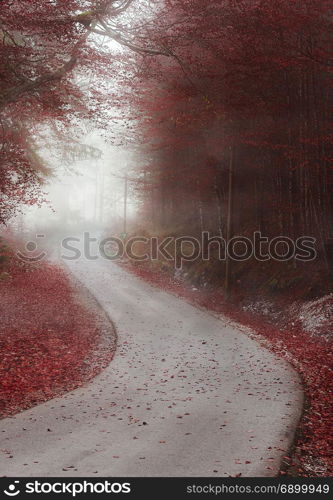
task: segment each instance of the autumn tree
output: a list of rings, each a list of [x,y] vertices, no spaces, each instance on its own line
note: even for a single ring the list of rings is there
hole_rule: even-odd
[[[109,109],[121,108],[121,96],[117,91],[128,75],[121,73],[120,62],[131,53],[150,56],[163,54],[169,56],[155,40],[151,41],[149,33],[140,28],[144,20],[143,16],[148,15],[152,10],[150,2],[127,0],[52,0],[45,2],[26,0],[5,0],[1,2],[0,19],[0,108],[1,130],[0,163],[1,167],[0,184],[1,197],[0,208],[0,222],[4,223],[14,213],[20,202],[33,203],[41,199],[40,186],[48,171],[41,158],[40,150],[45,144],[45,134],[53,144],[57,142],[65,148],[70,147],[69,132],[77,143],[80,127],[92,121],[95,127],[106,128],[110,117]],[[113,51],[105,40],[109,40],[124,48],[127,52]]]
[[[184,233],[196,234],[204,229],[221,233],[226,237],[234,235],[251,235],[257,229],[270,236],[282,234],[295,238],[304,235],[316,236],[323,260],[328,264],[327,245],[333,236],[332,217],[332,139],[328,132],[331,122],[331,85],[332,69],[330,4],[325,0],[287,1],[218,0],[207,4],[194,0],[189,1],[165,0],[163,15],[158,16],[164,27],[164,42],[177,56],[177,61],[153,60],[144,70],[150,74],[148,90],[142,94],[141,105],[144,110],[144,139],[146,156],[141,165],[151,182],[151,192],[141,193],[145,211],[152,214],[153,224],[160,231],[178,229]],[[168,75],[160,82],[160,74]]]

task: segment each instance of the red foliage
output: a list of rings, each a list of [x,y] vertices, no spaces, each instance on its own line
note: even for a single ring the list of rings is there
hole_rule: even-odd
[[[330,6],[328,0],[251,0],[223,0],[204,3],[200,0],[165,0],[166,9],[159,17],[160,29],[165,29],[165,42],[178,56],[178,62],[162,59],[154,60],[143,70],[151,76],[146,88],[137,88],[138,106],[142,110],[141,131],[146,154],[142,158],[140,168],[145,175],[145,189],[138,185],[143,207],[143,215],[155,230],[167,231],[182,227],[186,234],[195,235],[205,229],[226,235],[228,200],[228,166],[233,165],[233,234],[248,235],[254,228],[275,236],[281,234],[294,238],[304,235],[315,235],[323,246],[333,233],[331,217],[333,176],[332,171],[332,140],[326,135],[331,126],[331,103],[332,68],[329,55],[331,50]]]
[[[118,63],[120,56],[100,49],[99,45],[88,40],[92,23],[103,18],[118,18],[132,2],[128,0],[121,2],[114,0],[62,0],[43,2],[32,0],[2,0],[0,18],[0,223],[6,223],[17,211],[21,204],[31,204],[43,201],[40,186],[48,172],[40,155],[42,147],[65,148],[82,134],[82,126],[92,121],[97,128],[104,128],[109,116],[101,118],[101,112],[97,114],[97,107],[104,105],[103,111],[109,107],[110,91],[105,91],[109,84],[110,66]],[[100,80],[97,86],[93,76]],[[113,68],[113,75],[118,73]],[[108,79],[104,78],[107,71]]]
[[[93,313],[86,310],[78,301],[74,289],[64,271],[55,266],[47,264],[41,264],[36,267],[25,267],[14,265],[9,271],[12,278],[1,283],[0,366],[0,415],[5,416],[15,413],[20,410],[49,399],[76,387],[100,371],[100,365],[110,360],[100,359],[99,364],[92,362],[93,351],[97,350],[100,337],[100,332]]]
[[[297,475],[306,476],[325,476],[333,474],[333,464],[331,452],[332,446],[332,422],[333,412],[331,402],[331,398],[333,387],[332,364],[332,343],[320,338],[314,338],[297,326],[291,326],[287,329],[281,329],[267,322],[263,317],[240,310],[237,305],[226,302],[223,292],[193,290],[180,281],[160,272],[154,272],[149,267],[127,264],[126,268],[148,282],[185,299],[191,303],[215,312],[224,314],[236,321],[250,327],[269,343],[270,349],[278,355],[287,359],[300,374],[304,382],[307,401],[299,429],[294,453],[291,458],[287,457],[292,468]]]

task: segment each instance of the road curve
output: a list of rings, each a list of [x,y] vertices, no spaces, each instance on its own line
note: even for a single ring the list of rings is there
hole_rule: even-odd
[[[86,386],[0,422],[0,476],[230,476],[273,476],[277,474],[283,456],[290,445],[301,413],[303,393],[299,378],[289,364],[275,356],[222,319],[218,319],[161,290],[154,288],[111,263],[104,261],[87,262],[82,260],[71,264],[72,271],[90,290],[113,320],[118,332],[118,348],[114,359],[106,370]]]

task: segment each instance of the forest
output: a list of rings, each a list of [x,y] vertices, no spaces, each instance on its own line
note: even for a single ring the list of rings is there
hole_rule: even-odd
[[[45,262],[29,264],[17,258],[16,248],[25,245],[24,215],[34,207],[53,206],[48,196],[49,186],[60,181],[59,198],[64,207],[57,226],[34,223],[39,232],[50,230],[53,235],[76,235],[77,228],[97,231],[105,237],[139,238],[136,249],[145,252],[142,238],[183,239],[185,244],[174,249],[169,260],[163,254],[154,259],[151,254],[143,261],[123,257],[118,267],[201,308],[224,315],[254,330],[275,354],[288,360],[300,375],[305,388],[306,405],[296,437],[281,474],[324,477],[332,472],[331,449],[328,437],[331,424],[333,281],[333,176],[332,87],[333,61],[332,3],[328,0],[121,0],[1,0],[0,5],[0,255],[1,326],[0,341],[3,362],[0,373],[5,383],[0,402],[4,417],[60,394],[97,375],[98,354],[89,357],[90,367],[82,371],[81,363],[98,343],[98,331],[91,313],[76,303],[63,270]],[[80,208],[70,214],[70,190],[81,190],[82,159],[91,174]],[[40,340],[42,358],[37,352],[32,356],[34,328],[28,320],[34,314],[51,336]],[[212,239],[208,258],[192,258],[193,240],[200,240],[205,233]],[[110,148],[124,152],[126,160],[116,172],[106,157]],[[89,188],[94,191],[94,217],[87,222],[82,214]],[[258,234],[262,235],[264,258],[259,258],[245,246]],[[236,243],[221,260],[219,240]],[[302,259],[288,250],[303,240]],[[114,355],[102,352],[99,369],[104,368]],[[182,269],[175,267],[178,250],[184,251]],[[14,311],[18,302],[28,308],[18,314]],[[81,316],[85,321],[83,336],[78,332]],[[65,309],[63,318],[51,310]],[[69,172],[74,178],[67,193]],[[72,342],[76,346],[72,353],[66,350]],[[57,353],[46,357],[57,346]],[[48,304],[38,308],[49,296]]]
[[[148,220],[156,232],[196,235],[208,230],[215,235],[223,235],[228,240],[235,235],[250,236],[257,230],[268,237],[283,235],[294,240],[305,235],[316,238],[319,257],[314,267],[293,261],[277,271],[277,287],[291,286],[303,276],[317,293],[331,275],[332,240],[331,199],[332,174],[331,112],[331,76],[332,70],[329,7],[327,2],[277,2],[214,2],[208,7],[199,2],[177,2],[177,19],[166,39],[171,50],[176,50],[182,64],[168,64],[169,79],[156,87],[156,80],[166,64],[165,60],[154,60],[149,66],[150,85],[143,93],[138,91],[140,107],[145,115],[143,126],[143,141],[148,149],[141,166],[146,181],[140,194],[143,206],[143,220]],[[272,264],[253,263],[238,266],[232,272],[231,285],[244,278],[248,289],[251,280],[255,288],[273,275]],[[222,280],[226,270],[214,260],[207,265],[208,278]]]

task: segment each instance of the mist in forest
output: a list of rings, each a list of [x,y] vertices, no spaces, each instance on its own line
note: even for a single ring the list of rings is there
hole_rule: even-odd
[[[24,206],[20,212],[10,222],[9,227],[11,231],[26,242],[37,239],[44,245],[48,243],[54,247],[60,246],[63,238],[73,236],[81,236],[85,232],[99,236],[106,234],[118,234],[123,231],[125,224],[124,215],[128,222],[134,216],[137,204],[130,183],[126,181],[126,176],[135,166],[135,155],[127,149],[110,146],[100,137],[92,133],[81,141],[78,150],[63,151],[62,161],[57,160],[57,164],[53,166],[52,174],[43,187],[44,201],[41,205]],[[51,164],[56,162],[51,156],[47,159]],[[49,152],[46,152],[44,157],[48,158]]]

